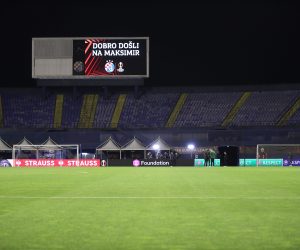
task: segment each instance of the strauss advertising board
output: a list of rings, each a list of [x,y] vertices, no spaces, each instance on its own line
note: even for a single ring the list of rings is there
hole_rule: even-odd
[[[17,167],[100,167],[100,160],[98,159],[82,159],[78,160],[74,159],[16,159],[18,160],[14,160],[14,166]]]

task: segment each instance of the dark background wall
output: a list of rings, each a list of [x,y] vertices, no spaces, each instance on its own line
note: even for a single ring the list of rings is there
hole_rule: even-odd
[[[300,20],[297,3],[294,4],[290,1],[278,3],[267,1],[259,1],[259,3],[241,3],[234,1],[197,4],[184,3],[178,4],[120,2],[85,1],[80,4],[71,2],[67,3],[55,1],[39,3],[9,3],[1,6],[0,20],[2,24],[1,31],[3,35],[0,43],[2,59],[1,64],[1,77],[0,82],[2,86],[35,86],[35,81],[31,79],[31,37],[130,36],[150,36],[150,78],[146,80],[146,86],[171,85],[209,85],[218,84],[225,85],[230,84],[241,85],[248,84],[255,85],[263,83],[295,83],[300,82],[299,68],[300,44],[299,26]]]

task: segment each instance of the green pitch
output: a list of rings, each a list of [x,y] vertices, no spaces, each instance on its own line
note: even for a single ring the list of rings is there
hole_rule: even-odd
[[[39,249],[68,249],[77,250],[90,249],[112,250],[119,249],[134,250],[151,249],[155,250],[164,249],[228,249],[276,249],[280,250],[291,249],[300,249],[300,168],[129,168],[46,168],[24,169],[0,168],[0,249]]]

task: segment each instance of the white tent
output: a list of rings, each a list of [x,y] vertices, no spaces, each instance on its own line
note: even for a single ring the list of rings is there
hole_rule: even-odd
[[[9,145],[0,137],[0,151],[12,151],[12,147]]]
[[[153,146],[156,145],[158,145],[158,149],[161,150],[166,150],[170,151],[172,147],[167,144],[164,140],[159,137],[151,143],[145,148],[148,150],[154,150]]]
[[[58,145],[51,137],[47,137],[49,138],[43,143],[42,144],[47,146],[48,145],[52,146],[57,145],[58,147]]]
[[[54,141],[54,140],[49,137],[48,138],[44,143],[43,141],[42,146],[41,146],[38,148],[47,149],[45,150],[49,149],[53,150],[57,149],[61,149],[63,148]]]
[[[61,150],[65,149],[64,148],[63,146],[59,145],[53,140],[52,140],[50,136],[49,136],[47,140],[42,143],[42,144],[37,146],[38,150],[42,153],[37,152],[37,157],[43,157],[49,158],[62,157],[62,153]],[[59,154],[58,155],[56,154],[55,153],[55,152]]]
[[[144,158],[146,158],[146,148],[135,136],[133,139],[128,142],[123,146],[122,146],[121,150],[124,151],[144,151]]]
[[[22,146],[26,146],[26,149],[24,150],[32,151],[36,151],[36,155],[37,153],[38,152],[36,147],[25,137],[21,140],[21,141],[14,145]],[[15,159],[16,157],[16,151],[17,151],[17,155],[21,154],[20,153],[20,149],[21,151],[22,147],[18,147],[18,149],[19,150],[15,150],[15,146],[13,146],[12,158]]]
[[[16,144],[17,145],[23,146],[22,145],[28,146],[33,145],[25,136],[21,141]],[[36,150],[36,147],[32,146],[33,147],[26,147],[26,150]]]
[[[113,137],[109,137],[106,141],[101,144],[96,148],[96,152],[100,150],[102,155],[102,151],[119,151],[120,155],[120,160],[121,158],[121,147],[116,141],[111,138]]]

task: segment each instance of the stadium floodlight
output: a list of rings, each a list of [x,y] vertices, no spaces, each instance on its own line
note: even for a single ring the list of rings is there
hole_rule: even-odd
[[[194,144],[190,144],[186,147],[190,150],[194,150],[195,149],[195,145]]]
[[[188,144],[188,146],[187,147],[189,151],[190,149],[191,153],[191,159],[193,159],[193,150],[195,149],[195,145],[193,144]]]
[[[159,150],[160,146],[159,144],[155,144],[151,147],[155,150]]]

